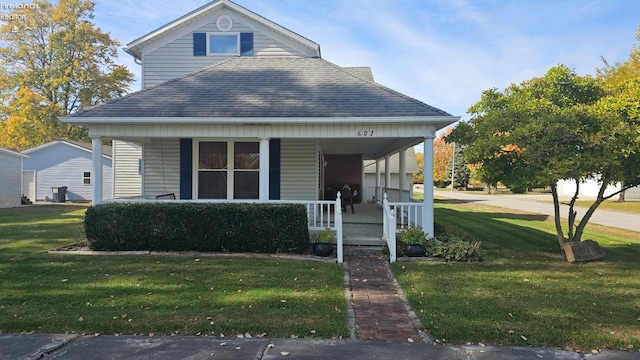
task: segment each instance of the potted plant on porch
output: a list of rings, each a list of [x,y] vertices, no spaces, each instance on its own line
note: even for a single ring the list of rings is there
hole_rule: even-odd
[[[421,227],[417,226],[411,226],[401,231],[400,236],[400,241],[405,247],[405,255],[412,257],[418,257],[425,256],[425,245],[427,244],[427,240],[426,235]]]
[[[312,244],[312,250],[314,255],[323,257],[327,257],[333,254],[334,243],[336,238],[332,231],[327,228],[327,229],[314,233],[311,240]]]

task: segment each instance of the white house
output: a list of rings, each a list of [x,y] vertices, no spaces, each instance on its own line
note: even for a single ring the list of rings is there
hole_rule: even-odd
[[[578,196],[583,199],[595,199],[597,196],[600,189],[601,183],[600,183],[594,179],[589,179],[580,184]],[[561,196],[570,197],[575,195],[576,189],[576,184],[575,180],[560,180],[557,184],[558,194]],[[635,187],[625,191],[625,200],[640,200],[640,187]],[[608,196],[621,190],[620,184],[608,186],[603,196]],[[617,200],[620,196],[616,195],[612,199]]]
[[[365,200],[378,200],[374,191],[371,190],[376,188],[376,180],[380,184],[382,188],[387,189],[387,193],[395,195],[395,189],[400,189],[400,158],[399,154],[394,154],[389,159],[389,178],[377,179],[376,177],[377,173],[375,160],[368,160],[364,162],[364,177],[365,187],[364,192],[365,196]],[[413,182],[413,174],[420,172],[414,150],[411,146],[406,152],[403,178],[404,184],[412,184]],[[408,185],[408,188],[404,187],[405,191],[401,194],[397,194],[397,198],[406,201],[412,199],[412,186]],[[383,169],[387,166],[385,159],[377,165]]]
[[[342,169],[346,181],[364,182],[362,160],[379,161],[396,154],[406,163],[406,150],[424,141],[426,183],[432,176],[433,141],[436,132],[460,118],[374,82],[369,68],[345,68],[322,59],[320,45],[229,0],[218,0],[209,3],[129,43],[126,50],[142,65],[143,90],[66,117],[63,121],[87,127],[95,149],[100,149],[104,138],[135,145],[121,147],[129,153],[121,153],[116,142],[114,184],[116,196],[135,196],[138,178],[128,184],[128,191],[120,187],[129,176],[120,173],[140,160],[140,196],[148,200],[169,192],[184,201],[191,200],[319,201],[325,198],[325,163]],[[425,231],[433,235],[433,193],[426,191],[423,215]],[[94,204],[108,197],[103,182],[93,181]],[[93,174],[100,180],[102,158],[93,153]],[[407,190],[410,184],[400,182],[399,187]],[[121,167],[119,162],[126,160],[130,165]],[[351,166],[353,159],[359,159],[359,165]]]
[[[92,175],[94,171],[92,157],[92,144],[68,140],[59,140],[50,142],[22,152],[30,157],[25,159],[23,173],[24,181],[23,192],[32,201],[42,201],[52,197],[54,187],[67,187],[66,199],[70,201],[92,201]],[[111,146],[101,146],[98,151],[102,157],[102,167],[104,194],[110,197],[112,193],[112,161]]]
[[[0,148],[0,208],[19,206],[21,203],[22,172],[23,160],[24,159],[29,157],[14,151],[3,148]]]

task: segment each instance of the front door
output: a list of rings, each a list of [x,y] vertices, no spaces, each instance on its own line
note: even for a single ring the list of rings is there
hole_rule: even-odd
[[[346,188],[351,189],[351,195],[353,195],[353,202],[357,204],[361,202],[362,196],[361,197],[363,186],[362,182],[363,176],[363,168],[362,155],[358,154],[354,155],[325,155],[325,162],[326,166],[324,170],[325,195],[324,200],[334,200],[337,192],[338,191],[345,192],[341,189]]]
[[[22,180],[22,195],[26,196],[30,201],[34,202],[36,201],[35,180],[35,170],[24,170]]]

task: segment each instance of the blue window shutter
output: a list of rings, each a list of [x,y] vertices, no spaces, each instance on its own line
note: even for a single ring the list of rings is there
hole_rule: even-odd
[[[269,200],[281,200],[281,190],[280,186],[281,182],[281,139],[271,139],[269,143]]]
[[[253,49],[253,33],[241,33],[240,36],[240,55],[243,56],[251,56],[254,54]]]
[[[192,170],[193,164],[193,148],[192,146],[193,140],[189,138],[181,138],[180,143],[180,199],[192,199],[192,180],[193,174]]]
[[[193,55],[196,56],[206,56],[206,33],[193,33]]]

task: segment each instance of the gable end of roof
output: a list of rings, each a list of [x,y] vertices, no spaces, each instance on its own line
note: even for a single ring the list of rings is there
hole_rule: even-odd
[[[23,151],[22,154],[30,154],[47,148],[57,144],[61,144],[75,148],[92,154],[92,144],[73,140],[55,140],[36,147],[31,148]],[[102,147],[102,153],[103,157],[112,158],[112,147],[104,145]]]
[[[164,37],[167,33],[180,28],[185,24],[192,20],[202,16],[206,16],[208,13],[216,11],[220,8],[224,7],[237,12],[302,44],[313,50],[320,57],[320,45],[309,39],[276,23],[237,4],[230,0],[214,0],[140,37],[134,40],[128,44],[123,50],[137,59],[141,60],[141,50],[158,40]]]

